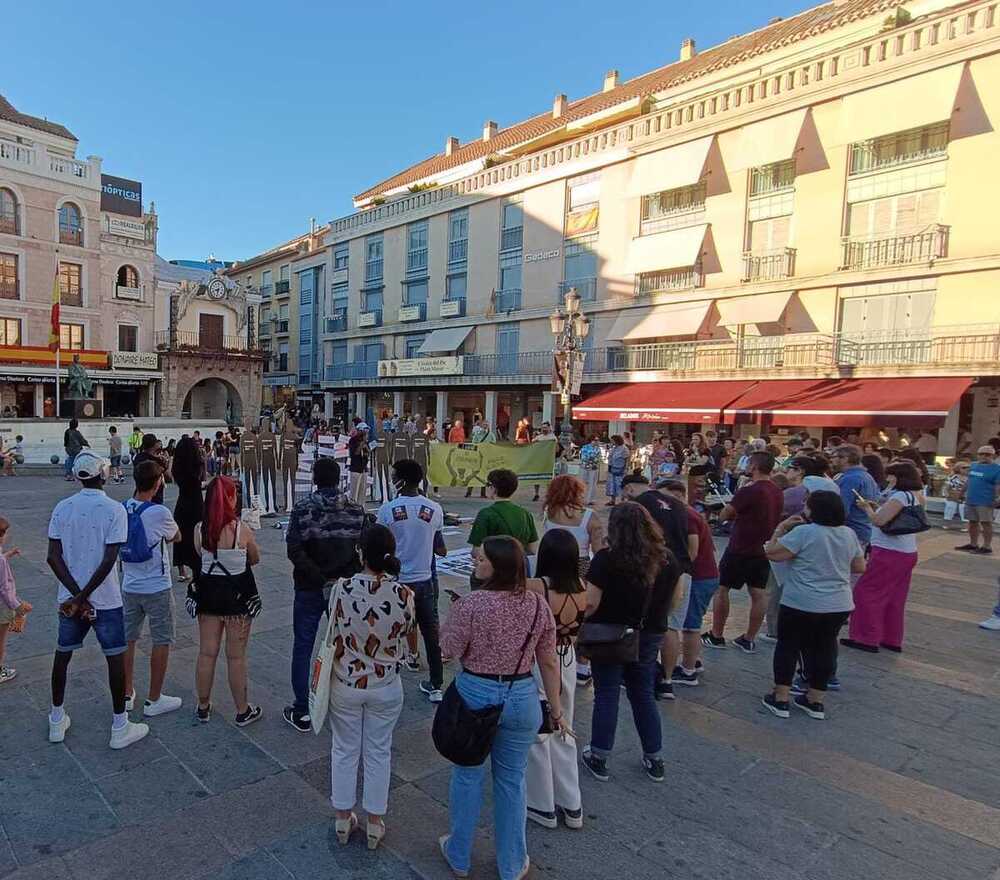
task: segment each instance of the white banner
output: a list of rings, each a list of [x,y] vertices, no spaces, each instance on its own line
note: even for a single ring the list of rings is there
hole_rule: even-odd
[[[462,356],[432,357],[379,361],[378,366],[379,377],[455,375],[463,372],[464,361]]]
[[[114,351],[110,353],[111,369],[150,369],[154,370],[158,368],[158,354],[149,352],[134,352]]]

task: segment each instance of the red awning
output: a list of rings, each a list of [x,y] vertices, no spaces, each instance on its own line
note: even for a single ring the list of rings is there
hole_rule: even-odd
[[[721,423],[723,409],[750,389],[756,383],[748,381],[705,381],[701,382],[670,382],[636,383],[608,388],[572,408],[574,419],[602,421],[618,420],[644,422],[703,423]]]
[[[962,377],[922,378],[818,380],[765,380],[757,383],[740,397],[726,406],[724,416],[726,424],[755,423],[766,417],[772,425],[846,427],[885,426],[940,427],[949,411],[972,383],[973,379]]]

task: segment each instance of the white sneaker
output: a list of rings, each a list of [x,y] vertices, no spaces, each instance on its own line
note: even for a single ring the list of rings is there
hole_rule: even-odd
[[[136,695],[134,689],[130,695],[126,695],[125,707],[125,711],[128,712],[132,711],[134,708],[134,703]]]
[[[71,725],[70,717],[64,711],[63,718],[58,722],[53,722],[49,716],[49,733],[48,738],[50,743],[58,743],[64,741],[66,733]]]
[[[985,630],[994,631],[1000,631],[1000,616],[994,615],[979,624],[979,627]]]
[[[143,715],[147,717],[152,717],[169,713],[180,709],[183,703],[182,698],[161,694],[157,701],[146,700],[144,704]]]
[[[17,673],[16,669],[4,666],[0,666],[0,684],[8,682],[12,680],[16,677]]]
[[[149,731],[148,725],[141,723],[136,723],[128,722],[121,728],[112,730],[109,746],[113,749],[123,749],[146,737]]]

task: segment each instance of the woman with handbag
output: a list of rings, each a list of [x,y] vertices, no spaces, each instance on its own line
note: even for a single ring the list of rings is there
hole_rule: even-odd
[[[923,508],[924,501],[923,484],[920,472],[913,462],[898,460],[886,467],[887,480],[893,487],[877,510],[870,501],[858,500],[858,504],[867,514],[872,523],[871,552],[866,571],[854,586],[853,596],[855,607],[850,619],[849,638],[841,638],[840,645],[877,654],[880,647],[899,653],[902,649],[905,607],[913,571],[918,561],[916,534],[929,528]]]
[[[462,671],[448,688],[435,720],[435,743],[441,751],[440,721],[453,712],[471,723],[487,715],[493,725],[486,740],[492,767],[496,856],[500,880],[521,880],[530,868],[526,847],[526,769],[529,751],[544,720],[531,669],[537,661],[550,706],[559,707],[560,676],[556,651],[556,625],[550,608],[541,596],[526,589],[525,551],[516,539],[503,535],[484,539],[474,572],[484,586],[455,602],[441,632],[442,652],[461,661]],[[450,831],[438,840],[444,858],[457,876],[467,877],[481,807],[483,782],[486,775],[485,756],[474,766],[458,765],[453,768],[449,795]],[[565,735],[569,725],[556,709],[549,720],[556,735]]]
[[[664,779],[661,724],[654,694],[657,656],[667,627],[680,567],[666,546],[661,529],[642,505],[627,501],[610,512],[608,531],[608,547],[594,555],[587,576],[587,617],[577,639],[581,652],[590,657],[594,686],[591,744],[582,751],[582,762],[598,780],[608,781],[607,759],[613,750],[621,686],[624,682],[643,750],[642,764],[649,778],[658,783]]]
[[[384,836],[390,777],[390,756],[393,732],[403,707],[403,690],[400,674],[406,654],[405,639],[415,620],[413,592],[396,580],[400,570],[393,533],[383,525],[371,525],[364,532],[361,547],[364,569],[359,573],[336,584],[330,599],[330,624],[334,647],[329,705],[332,734],[331,766],[332,784],[331,802],[336,811],[335,830],[339,842],[346,845],[359,820],[353,810],[355,806],[359,759],[364,756],[363,806],[367,814],[367,848],[375,850]]]
[[[536,578],[528,581],[528,588],[544,596],[555,619],[561,685],[558,704],[549,708],[561,715],[569,728],[573,722],[577,670],[575,643],[586,612],[586,591],[579,574],[579,545],[573,532],[565,528],[554,527],[546,530],[539,548]],[[528,761],[527,790],[528,818],[546,828],[557,828],[560,813],[569,829],[578,829],[584,826],[579,782],[577,750],[574,739],[550,734],[544,722],[539,737],[531,747]],[[555,482],[562,479],[577,480],[569,476],[557,477]]]

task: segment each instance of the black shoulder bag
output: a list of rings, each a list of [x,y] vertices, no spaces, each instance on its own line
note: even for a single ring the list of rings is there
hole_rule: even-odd
[[[580,628],[577,640],[577,652],[593,662],[612,665],[636,662],[639,656],[639,640],[655,589],[655,580],[648,590],[644,601],[640,619],[637,625],[594,622],[585,620]]]
[[[913,495],[907,491],[906,497],[909,504],[903,506],[893,519],[881,526],[881,530],[885,535],[900,536],[919,533],[929,530],[931,527],[927,519],[925,510],[922,505],[917,504]]]
[[[504,701],[497,705],[474,709],[469,707],[460,694],[453,679],[449,685],[436,711],[432,727],[432,739],[437,750],[444,758],[459,766],[480,766],[491,751],[507,696],[514,682],[509,682]],[[516,674],[523,661],[537,622],[542,600],[536,596],[536,607],[534,617],[526,635],[518,662],[512,674]]]

